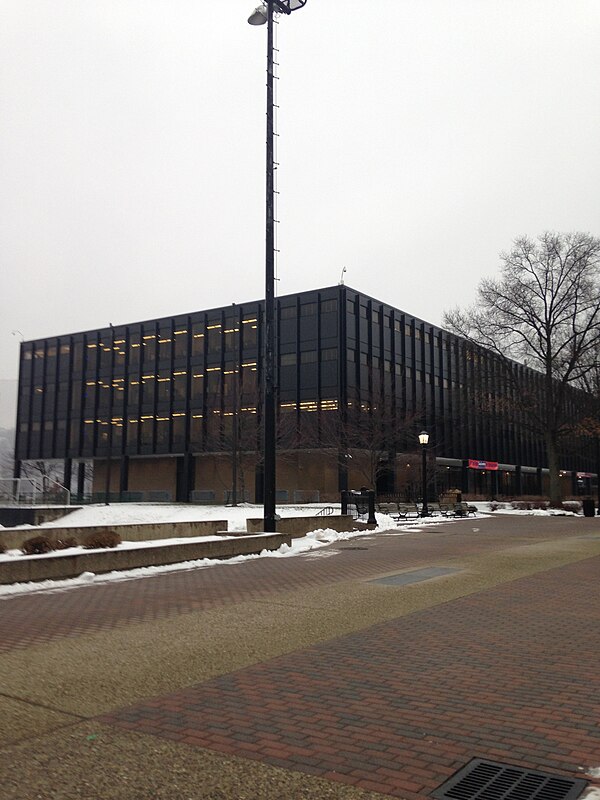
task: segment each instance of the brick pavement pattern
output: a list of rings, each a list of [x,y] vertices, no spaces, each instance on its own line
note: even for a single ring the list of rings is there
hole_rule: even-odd
[[[581,767],[600,766],[600,693],[598,689],[598,654],[600,650],[600,607],[597,590],[600,558],[595,557],[481,592],[205,682],[100,718],[110,724],[351,784],[366,789],[413,800],[424,797],[474,756],[581,777]]]
[[[0,598],[0,652],[21,649],[62,638],[82,635],[242,601],[267,599],[280,592],[328,585],[339,581],[360,579],[431,563],[432,551],[438,564],[445,559],[492,551],[507,540],[506,525],[502,519],[486,519],[475,523],[485,525],[485,536],[473,536],[471,521],[440,524],[423,538],[415,535],[401,537],[402,546],[398,546],[398,538],[379,535],[358,558],[355,550],[342,550],[333,558],[296,557],[288,559],[259,559],[237,564],[165,573],[141,579],[84,586],[66,591]],[[540,518],[522,518],[518,531],[511,535],[515,542],[538,541],[548,537]],[[563,518],[553,521],[553,533],[566,535],[579,532],[578,520]]]

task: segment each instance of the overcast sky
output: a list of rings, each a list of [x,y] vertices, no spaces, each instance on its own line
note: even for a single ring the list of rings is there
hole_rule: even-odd
[[[498,255],[518,234],[579,230],[600,234],[600,4],[593,0],[308,0],[306,7],[280,19],[279,30],[279,295],[338,283],[344,265],[346,284],[436,324],[447,307],[472,302],[479,278],[498,272]],[[207,308],[264,297],[264,155],[266,28],[249,27],[246,20],[257,0],[0,0],[0,256],[2,263],[0,331],[0,379],[17,377],[18,332],[30,339]]]

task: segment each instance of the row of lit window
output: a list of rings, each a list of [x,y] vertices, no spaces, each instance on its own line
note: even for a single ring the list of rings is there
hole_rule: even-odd
[[[186,416],[185,412],[175,412],[169,415],[163,414],[145,414],[135,418],[112,417],[111,424],[116,426],[121,427],[126,423],[133,424],[156,421],[161,422],[168,422],[172,420]],[[84,422],[87,425],[101,424],[99,425],[109,425],[108,420],[98,418],[94,419],[85,419]],[[239,413],[244,414],[256,414],[257,410],[255,406],[241,407]],[[229,416],[235,416],[235,412],[223,412],[219,410],[213,410],[212,415]],[[202,419],[205,415],[201,413],[193,413],[189,415],[191,419]]]

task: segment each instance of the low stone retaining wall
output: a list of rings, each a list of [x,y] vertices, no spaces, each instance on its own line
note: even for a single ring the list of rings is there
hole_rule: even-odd
[[[117,570],[135,569],[140,567],[165,565],[206,558],[227,558],[239,555],[257,554],[264,550],[277,550],[283,543],[290,544],[292,538],[289,534],[277,533],[216,540],[207,542],[196,542],[168,545],[155,545],[129,550],[119,548],[71,555],[62,555],[18,557],[11,561],[0,562],[0,584],[70,578],[80,576],[84,571],[99,574]]]
[[[41,507],[31,506],[26,507],[22,506],[6,506],[0,508],[0,525],[7,527],[11,527],[24,524],[35,525],[39,525],[65,516],[80,508],[80,506],[45,506]]]
[[[124,541],[148,541],[162,539],[205,536],[214,535],[220,532],[227,532],[228,520],[203,521],[149,523],[80,527],[58,527],[0,530],[0,543],[4,544],[7,549],[19,549],[27,539],[41,535],[47,536],[54,541],[61,538],[73,537],[78,544],[83,544],[89,534],[102,533],[108,531],[118,532]]]
[[[277,528],[278,532],[291,534],[293,538],[300,537],[313,530],[328,528],[340,532],[358,530],[365,530],[369,527],[364,523],[355,521],[350,515],[338,515],[327,516],[308,516],[280,518],[277,522]],[[264,525],[263,519],[249,518],[247,522],[247,531],[253,533],[262,530]]]

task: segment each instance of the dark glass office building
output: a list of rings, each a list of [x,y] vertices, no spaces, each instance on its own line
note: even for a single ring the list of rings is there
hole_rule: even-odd
[[[278,463],[277,482],[278,500],[337,499],[341,488],[365,485],[365,462],[377,458],[372,480],[381,494],[410,494],[411,457],[418,449],[416,434],[424,427],[430,434],[430,452],[435,461],[436,491],[453,486],[473,495],[541,494],[544,484],[545,457],[543,443],[517,415],[505,413],[511,390],[495,357],[441,329],[343,285],[277,298]],[[23,343],[21,349],[15,473],[23,460],[64,459],[66,485],[75,493],[83,491],[83,463],[94,463],[94,490],[99,496],[108,489],[113,499],[226,500],[235,481],[239,499],[261,500],[261,357],[263,346],[263,301],[241,304]],[[584,441],[562,456],[566,494],[589,488],[596,471],[594,448]],[[385,444],[373,442],[373,419],[378,432],[385,431]]]

